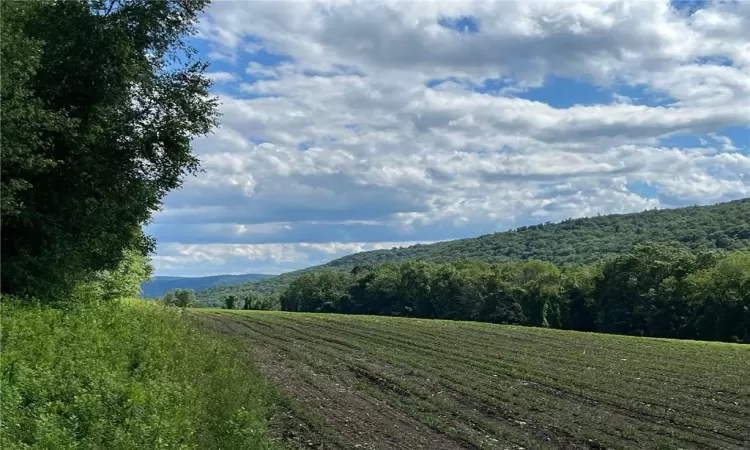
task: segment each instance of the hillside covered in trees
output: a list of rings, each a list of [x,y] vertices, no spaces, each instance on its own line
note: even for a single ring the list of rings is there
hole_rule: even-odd
[[[358,253],[340,258],[323,265],[292,272],[257,282],[211,288],[199,293],[198,300],[207,305],[220,305],[227,295],[243,296],[251,292],[263,294],[278,292],[301,274],[329,269],[349,271],[355,267],[376,266],[389,262],[416,260],[443,262],[466,260],[496,262],[532,259],[546,261],[562,266],[582,265],[589,264],[630,251],[635,245],[647,242],[669,243],[692,250],[737,250],[750,249],[750,198],[707,206],[696,206],[567,220],[559,223],[546,223],[477,237],[423,245]]]
[[[156,276],[141,284],[142,293],[140,297],[147,298],[155,298],[164,296],[168,291],[176,289],[191,289],[197,292],[215,286],[238,284],[246,282],[260,280],[271,277],[273,275],[257,274],[241,274],[237,275],[223,275],[200,277],[180,277]]]

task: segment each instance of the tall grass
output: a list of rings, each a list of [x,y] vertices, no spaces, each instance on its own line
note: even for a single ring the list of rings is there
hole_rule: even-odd
[[[266,419],[275,395],[273,390],[247,361],[233,342],[200,328],[178,309],[132,302],[106,304],[96,302],[66,310],[16,304],[3,300],[0,363],[0,448],[9,449],[275,449],[266,427]]]

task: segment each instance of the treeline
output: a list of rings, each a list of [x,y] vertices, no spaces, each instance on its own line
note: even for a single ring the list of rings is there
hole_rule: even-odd
[[[587,267],[559,267],[549,262],[531,261],[492,263],[473,261],[446,263],[418,261],[391,263],[376,267],[358,266],[349,272],[329,271],[305,274],[296,279],[281,294],[281,309],[289,311],[328,312],[479,321],[631,335],[750,343],[750,252],[689,251],[680,247],[649,243],[637,246],[628,252]]]
[[[156,247],[153,239],[143,234],[142,228],[161,207],[163,197],[180,186],[186,177],[199,172],[199,161],[192,153],[192,138],[209,133],[216,124],[217,99],[209,95],[208,65],[198,59],[188,41],[207,0],[180,1],[100,0],[66,2],[48,1],[0,2],[0,102],[2,106],[0,185],[0,294],[47,302],[73,297],[80,289],[131,295],[108,281],[112,274],[123,275],[137,263],[134,286],[149,269],[141,263]]]
[[[202,304],[220,304],[227,295],[244,295],[249,292],[260,293],[282,292],[295,278],[307,273],[331,269],[349,271],[358,266],[378,266],[382,264],[418,260],[445,263],[460,260],[480,260],[494,263],[506,261],[529,260],[549,261],[560,266],[573,266],[593,264],[629,251],[636,245],[648,242],[682,246],[693,251],[723,250],[728,251],[750,250],[750,198],[711,205],[647,211],[638,213],[571,219],[560,222],[520,227],[514,230],[484,235],[473,238],[358,253],[340,258],[323,265],[284,274],[259,281],[236,285],[212,287],[197,294]]]
[[[179,288],[168,291],[163,297],[155,299],[166,306],[187,307],[222,307],[226,309],[259,310],[276,310],[280,309],[279,295],[255,295],[250,292],[241,296],[229,295],[219,304],[211,304],[207,305],[200,302],[197,298],[194,290],[190,289]]]
[[[195,292],[196,302],[199,307],[213,307],[226,308],[229,301],[233,304],[235,309],[268,310],[276,310],[280,309],[279,291],[258,291],[253,288],[253,284],[239,286],[238,289],[229,291],[226,295],[220,295],[213,294],[208,296],[204,295],[205,290]]]

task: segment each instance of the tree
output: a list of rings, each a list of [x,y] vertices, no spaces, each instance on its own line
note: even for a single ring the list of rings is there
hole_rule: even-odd
[[[360,272],[357,279],[349,286],[346,304],[349,310],[344,312],[352,312],[362,314],[391,314],[400,294],[399,287],[401,277],[397,266],[392,264],[386,264],[375,269]]]
[[[688,299],[698,312],[694,316],[694,325],[696,337],[705,340],[717,340],[750,343],[750,251],[731,253],[723,258],[713,267],[698,271],[687,277],[686,282]]]
[[[238,303],[238,299],[234,295],[230,295],[225,298],[225,308],[228,309],[235,309],[235,307]]]
[[[102,287],[102,298],[106,300],[121,298],[132,298],[139,297],[142,291],[141,287],[141,283],[148,281],[151,277],[153,273],[153,269],[147,257],[135,250],[128,249],[124,253],[123,258],[116,270],[112,271],[104,271],[98,274],[98,282]]]
[[[254,297],[252,293],[253,292],[248,292],[245,296],[243,300],[243,308],[241,309],[247,310],[251,310],[255,308],[254,303]]]
[[[596,302],[593,296],[594,284],[596,268],[574,268],[567,271],[565,275],[563,288],[568,302],[567,320],[563,327],[569,329],[581,331],[595,331],[597,327],[597,315]]]
[[[198,169],[198,160],[191,154],[191,138],[209,132],[216,122],[216,100],[208,96],[210,81],[205,75],[207,64],[195,59],[195,51],[184,43],[207,0],[158,1],[138,0],[94,0],[75,2],[48,1],[0,3],[2,69],[0,76],[3,112],[2,148],[4,161],[0,170],[2,181],[2,293],[44,297],[71,291],[76,284],[93,279],[103,271],[115,271],[129,250],[145,255],[153,249],[153,242],[136,232],[160,206],[162,198]]]
[[[168,292],[165,295],[163,299],[164,303],[171,306],[183,307],[183,308],[192,306],[197,304],[195,293],[192,289],[175,289]]]
[[[523,310],[518,300],[517,291],[511,284],[503,280],[501,275],[497,269],[483,275],[481,280],[483,289],[482,298],[479,304],[474,317],[477,320],[495,323],[517,324],[525,322]]]
[[[599,312],[598,322],[599,330],[613,333],[668,337],[675,337],[681,328],[687,325],[688,319],[687,305],[682,297],[677,294],[678,285],[701,263],[696,256],[681,248],[658,244],[644,244],[635,247],[631,252],[619,256],[604,264],[594,292]]]
[[[430,312],[437,318],[449,318],[454,319],[461,318],[461,306],[458,301],[464,288],[463,278],[453,265],[440,265],[435,272],[432,281],[431,291],[432,297],[432,309]],[[423,311],[427,311],[427,309],[419,308]],[[427,315],[424,317],[431,317]]]
[[[281,296],[281,305],[283,310],[292,311],[314,312],[338,310],[340,302],[347,292],[350,281],[347,274],[334,271],[327,271],[318,273],[306,274],[294,280]]]
[[[522,307],[524,315],[529,324],[536,326],[551,326],[558,327],[561,323],[561,274],[558,268],[549,262],[530,260],[521,263],[508,265],[504,276],[517,290],[515,295]]]
[[[399,290],[400,294],[394,307],[394,312],[398,315],[416,315],[422,317],[429,317],[432,312],[432,303],[430,297],[430,264],[423,261],[409,261],[400,265],[400,283]]]

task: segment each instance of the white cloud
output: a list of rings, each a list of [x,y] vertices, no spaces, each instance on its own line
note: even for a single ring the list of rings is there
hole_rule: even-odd
[[[229,72],[218,71],[216,72],[210,72],[206,73],[206,76],[216,83],[225,83],[237,81],[238,77],[234,74]]]
[[[338,62],[403,71],[454,75],[462,73],[478,76],[505,73],[539,78],[551,73],[566,75],[579,74],[605,79],[620,77],[641,66],[652,70],[690,61],[701,56],[724,56],[746,64],[748,7],[744,4],[718,4],[689,16],[670,7],[668,1],[524,1],[425,1],[405,2],[393,0],[385,2],[363,2],[345,1],[325,3],[296,1],[260,2],[245,4],[219,1],[213,5],[208,18],[202,25],[204,33],[225,49],[238,49],[246,36],[260,36],[269,48],[286,53],[305,65]],[[477,17],[480,23],[479,33],[460,36],[453,30],[439,26],[438,18],[459,16]]]
[[[296,267],[300,262],[311,265],[320,264],[334,258],[357,252],[411,246],[419,242],[343,243],[338,242],[322,243],[308,243],[302,242],[290,244],[170,244],[161,248],[158,256],[153,257],[152,263],[158,271],[175,270],[190,274],[198,265],[201,269],[199,273],[227,273],[227,266],[232,273],[250,273],[248,272],[275,274],[288,267]]]
[[[430,1],[394,2],[215,2],[208,11],[199,36],[211,45],[210,58],[242,63],[241,72],[213,76],[238,83],[240,93],[221,93],[221,126],[212,134],[194,141],[206,172],[186,182],[185,189],[170,196],[155,225],[162,243],[186,247],[163,247],[159,255],[161,268],[202,264],[237,264],[237,258],[278,271],[312,264],[361,249],[361,241],[435,240],[475,235],[537,221],[725,200],[750,195],[750,157],[744,143],[725,135],[728,126],[747,130],[750,117],[750,2],[713,3],[692,13],[672,8],[668,1]],[[600,90],[599,100],[578,102],[577,92],[549,92],[533,101],[520,97],[550,82],[551,77],[572,78]],[[478,23],[478,33],[462,33],[438,24],[440,17],[473,17]],[[286,55],[274,66],[257,56],[260,50]],[[706,144],[696,148],[678,139],[688,135]],[[435,78],[445,81],[431,89],[426,83]],[[566,100],[566,106],[553,106],[556,100]]]
[[[717,142],[721,144],[722,150],[727,151],[736,151],[739,149],[734,146],[732,141],[729,137],[715,134],[716,133],[709,133],[709,136]]]
[[[265,66],[255,61],[251,61],[248,65],[246,69],[247,74],[259,79],[266,78],[277,78],[281,69],[272,67]]]

